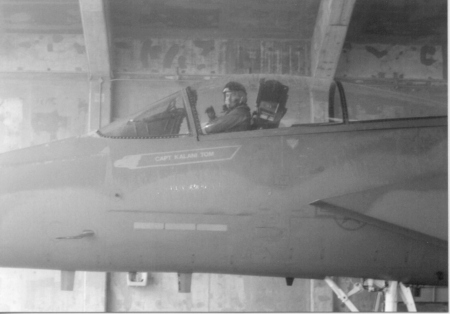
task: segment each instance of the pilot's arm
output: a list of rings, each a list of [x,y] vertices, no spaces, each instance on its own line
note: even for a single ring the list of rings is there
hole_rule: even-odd
[[[217,118],[212,122],[207,124],[204,128],[204,132],[208,134],[219,133],[223,132],[244,131],[249,129],[250,123],[250,115],[249,110],[238,108],[241,110],[234,110],[228,113],[223,116]]]

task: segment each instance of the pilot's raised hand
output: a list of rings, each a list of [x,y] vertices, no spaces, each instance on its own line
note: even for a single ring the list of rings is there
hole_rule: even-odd
[[[207,108],[205,112],[207,113],[209,120],[208,124],[209,123],[213,121],[217,118],[214,108],[211,106]]]

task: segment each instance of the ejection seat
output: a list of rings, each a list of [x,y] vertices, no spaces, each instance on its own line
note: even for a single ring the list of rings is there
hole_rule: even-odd
[[[251,128],[252,130],[261,129],[267,129],[278,128],[281,120],[287,111],[286,105],[289,87],[275,80],[269,80],[261,79],[256,102],[257,104],[257,110],[252,115],[252,123]]]

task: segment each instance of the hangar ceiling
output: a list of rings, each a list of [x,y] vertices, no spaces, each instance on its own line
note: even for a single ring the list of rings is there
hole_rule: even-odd
[[[168,35],[184,31],[186,35],[196,30],[195,36],[199,36],[203,33],[242,38],[274,37],[311,39],[314,29],[314,24],[320,2],[316,0],[307,0],[303,1],[289,0],[276,1],[234,0],[221,1],[217,0],[208,1],[202,0],[149,1],[141,0],[136,1],[130,0],[111,0],[110,4],[112,24],[115,33],[122,35],[124,33],[136,36],[161,33]]]
[[[77,33],[81,34],[83,32],[78,1],[76,0],[2,0],[0,2],[2,15],[1,16],[1,24],[2,32],[11,33],[36,33],[40,34]]]
[[[237,33],[244,37],[248,34],[264,32],[267,36],[282,35],[292,37],[311,38],[316,20],[320,1],[316,0],[166,0],[110,0],[110,14],[114,30],[119,33],[124,32],[136,34],[157,29],[212,29]],[[365,0],[356,1],[348,34],[349,39],[363,41],[382,41],[398,39],[411,41],[418,40],[438,40],[447,33],[446,18],[446,2],[442,0]],[[1,10],[0,23],[1,31],[11,33],[82,33],[82,24],[78,0],[0,0]]]
[[[278,39],[311,42],[311,47],[305,44],[304,49],[310,51],[304,61],[310,65],[311,69],[305,70],[299,69],[298,74],[322,76],[332,76],[335,72],[343,41],[402,44],[436,44],[447,42],[446,0],[330,0],[324,1],[310,0],[116,0],[0,0],[0,33],[17,35],[34,34],[51,35],[58,39],[58,34],[84,34],[86,51],[88,55],[90,72],[107,72],[111,70],[120,72],[119,66],[113,57],[109,62],[110,55],[133,42],[123,42],[123,38],[140,38],[160,36],[167,38],[230,38],[236,41],[254,39]],[[273,48],[265,46],[266,51]],[[7,42],[3,49],[8,49]],[[75,46],[76,50],[84,47]],[[110,64],[104,66],[105,60]]]
[[[354,11],[352,17],[347,36],[347,40],[353,42],[367,42],[371,43],[376,42],[411,44],[423,43],[441,43],[447,39],[447,5],[445,1],[439,0],[425,0],[421,1],[413,0],[391,0],[387,1],[373,0],[364,0],[355,2]]]

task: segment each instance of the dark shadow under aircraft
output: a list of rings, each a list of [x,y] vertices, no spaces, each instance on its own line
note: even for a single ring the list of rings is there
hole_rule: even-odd
[[[324,278],[328,276],[342,276],[394,281],[409,285],[448,285],[447,103],[411,95],[354,84],[300,77],[263,75],[239,75],[198,83],[152,104],[142,112],[125,119],[120,119],[92,134],[0,154],[0,267],[60,269],[69,272],[75,271],[176,272],[187,275],[196,272],[285,277],[292,282],[292,278]],[[246,87],[247,102],[254,110],[251,127],[246,131],[205,134],[211,105],[217,113],[222,110],[224,85],[235,80]],[[268,81],[277,82],[282,88],[272,94],[263,88]]]

